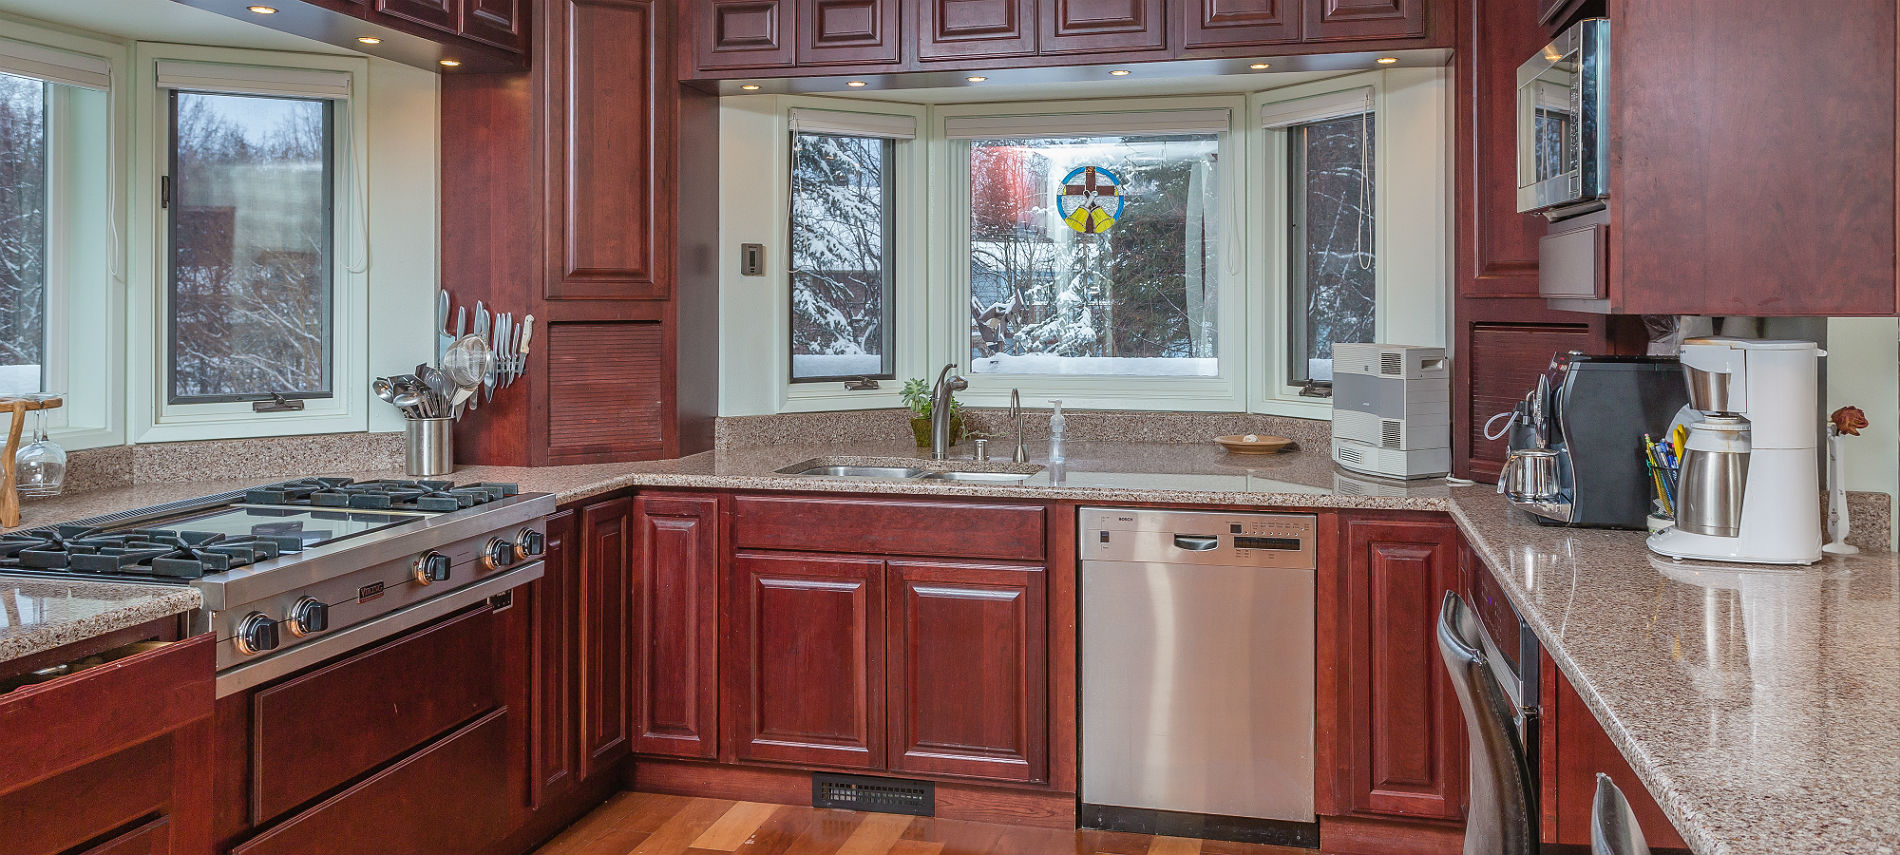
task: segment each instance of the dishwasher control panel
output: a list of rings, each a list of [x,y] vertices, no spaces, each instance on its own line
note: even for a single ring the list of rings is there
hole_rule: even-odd
[[[1150,562],[1269,567],[1287,569],[1316,569],[1317,517],[1311,514],[1187,511],[1139,509],[1083,508],[1080,512],[1079,557],[1084,560]]]

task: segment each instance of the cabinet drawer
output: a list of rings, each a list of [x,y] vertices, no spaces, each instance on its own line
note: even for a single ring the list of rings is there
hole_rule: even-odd
[[[98,756],[107,737],[113,745],[133,745],[212,714],[215,638],[208,634],[166,645],[48,682],[0,695],[0,791],[79,765]]]
[[[1539,242],[1539,294],[1548,299],[1604,299],[1608,297],[1608,224],[1598,223],[1546,235]]]
[[[845,552],[861,554],[909,555],[981,559],[1040,561],[1045,555],[1045,509],[1039,505],[861,499],[740,496],[733,501],[734,544],[741,548]]]
[[[328,853],[421,853],[490,851],[508,831],[515,780],[508,765],[510,725],[505,707],[484,716],[411,756],[232,850],[235,855],[324,855]]]
[[[449,620],[258,693],[253,700],[255,776],[252,787],[252,822],[263,823],[502,704],[495,663],[495,618],[486,608]]]
[[[109,843],[136,832],[156,814],[160,818],[169,817],[174,753],[173,738],[162,735],[0,796],[0,850],[10,853],[61,853],[107,834]],[[146,851],[161,852],[170,850],[169,831],[163,844]]]

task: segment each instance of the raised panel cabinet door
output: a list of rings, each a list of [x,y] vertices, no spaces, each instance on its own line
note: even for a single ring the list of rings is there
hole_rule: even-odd
[[[642,494],[633,503],[638,546],[635,576],[635,752],[685,757],[713,757],[716,752],[716,694],[717,582],[720,565],[720,502],[716,496],[683,494]]]
[[[962,776],[1020,782],[1045,780],[1047,772],[1047,681],[1045,575],[1041,568],[892,561],[888,566],[887,587],[889,768],[895,772]]]
[[[794,24],[792,0],[690,0],[686,5],[697,9],[695,48],[696,66],[707,71],[756,68],[791,68],[798,62],[793,33]]]
[[[664,300],[671,294],[672,233],[665,200],[672,199],[674,177],[663,154],[673,146],[672,106],[676,98],[669,34],[654,0],[547,0],[557,4],[556,13],[544,17],[551,32],[541,41],[553,61],[547,62],[547,130],[554,173],[548,182],[547,299]]]
[[[900,0],[798,0],[799,13],[797,62],[799,66],[847,64],[897,63],[900,58]]]
[[[467,0],[375,0],[376,11],[421,24],[450,33],[457,33],[460,27],[461,7]]]
[[[579,778],[579,725],[576,676],[580,633],[577,513],[570,509],[553,514],[547,521],[543,578],[529,585],[530,605],[534,608],[535,626],[532,642],[534,696],[531,701],[530,806],[537,809],[569,792]]]
[[[581,541],[579,603],[581,611],[580,655],[578,668],[581,742],[580,762],[581,778],[588,779],[612,765],[630,750],[629,694],[631,593],[630,586],[630,499],[620,498],[588,505],[581,510]]]
[[[1305,41],[1330,41],[1421,37],[1425,34],[1424,7],[1427,0],[1302,0],[1305,5],[1304,36]]]
[[[1081,52],[1159,50],[1166,47],[1166,13],[1164,0],[1040,0],[1040,35],[1038,46],[1040,54],[1057,54]]]
[[[1445,592],[1458,586],[1458,537],[1451,521],[1405,521],[1359,518],[1346,521],[1347,590],[1340,622],[1345,659],[1340,681],[1345,697],[1337,709],[1350,723],[1340,728],[1349,741],[1344,789],[1353,812],[1430,819],[1462,818],[1466,759],[1463,748],[1463,719],[1436,647],[1435,619]]]
[[[526,18],[525,4],[531,0],[463,0],[459,31],[465,37],[518,53],[524,45]]]
[[[911,0],[918,23],[918,58],[927,61],[940,61],[1032,55],[1036,53],[1036,34],[1037,0]]]
[[[1181,24],[1185,49],[1279,44],[1299,41],[1301,17],[1298,0],[1185,0],[1176,5],[1181,11]]]
[[[728,633],[731,655],[725,660],[733,755],[736,759],[859,768],[884,768],[884,649],[883,564],[876,559],[835,556],[795,556],[740,553],[733,562],[731,588],[733,624]]]

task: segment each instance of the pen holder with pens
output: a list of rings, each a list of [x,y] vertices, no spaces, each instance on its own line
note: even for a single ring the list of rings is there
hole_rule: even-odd
[[[1650,434],[1644,434],[1642,451],[1651,483],[1652,499],[1652,512],[1648,518],[1648,529],[1654,533],[1675,525],[1678,507],[1678,487],[1681,471],[1681,453],[1685,430],[1679,425],[1663,441],[1657,442]]]

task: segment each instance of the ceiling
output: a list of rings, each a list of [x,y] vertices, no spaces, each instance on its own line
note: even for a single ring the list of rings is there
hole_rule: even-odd
[[[330,45],[165,0],[0,0],[0,12],[94,34],[101,34],[132,40],[313,53],[346,54],[352,53]]]

